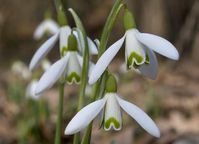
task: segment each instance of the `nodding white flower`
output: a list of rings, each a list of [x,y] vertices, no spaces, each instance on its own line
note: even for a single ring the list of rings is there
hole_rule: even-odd
[[[59,38],[59,43],[60,51],[62,54],[63,57],[63,53],[67,51],[68,47],[68,38],[71,33],[72,30],[71,29],[69,26],[62,26],[56,33],[45,42],[41,45],[41,47],[37,50],[32,59],[30,63],[29,68],[31,71],[37,68],[38,66],[41,62],[54,46],[58,40]],[[90,52],[90,54],[97,54],[98,52],[97,48],[93,42],[90,38],[87,38]],[[77,33],[74,32],[75,36],[77,37],[78,47],[78,48],[81,52],[82,50],[80,43],[80,39],[79,41]]]
[[[26,89],[26,94],[24,95],[28,98],[31,98],[35,100],[37,100],[38,99],[40,95],[36,95],[35,92],[36,86],[37,88],[38,81],[36,80],[32,80],[28,85]]]
[[[12,64],[11,69],[11,71],[15,74],[17,75],[24,80],[29,80],[31,77],[31,73],[28,68],[26,64],[20,61],[16,61]]]
[[[123,44],[125,40],[125,58],[126,68],[129,69],[135,69],[139,71],[144,75],[152,79],[155,79],[157,75],[158,71],[158,63],[154,51],[166,57],[174,60],[178,60],[179,56],[178,52],[174,46],[168,41],[167,40],[155,35],[146,33],[140,33],[137,29],[133,28],[128,30],[127,31],[124,36],[108,48],[98,61],[91,74],[89,80],[89,84],[92,84],[97,81],[102,74],[123,45]]]
[[[65,81],[69,84],[70,84],[74,83],[79,84],[81,80],[81,73],[83,64],[83,60],[82,56],[80,56],[77,50],[77,42],[75,37],[72,33],[69,37],[68,47],[67,51],[62,52],[62,54],[63,56],[49,68],[47,70],[42,76],[38,83],[36,88],[35,91],[36,94],[39,94],[48,89],[52,87],[57,80],[62,79],[60,80]],[[92,69],[94,64],[93,65],[91,61],[89,64],[89,70],[88,74],[90,74],[90,70]]]
[[[120,98],[116,92],[117,91],[116,80],[115,78],[111,77],[111,78],[107,80],[109,81],[106,85],[106,93],[103,99],[98,100],[88,105],[78,112],[69,123],[65,130],[65,135],[70,135],[78,132],[87,127],[92,120],[98,116],[101,113],[99,112],[103,112],[103,128],[107,131],[112,129],[117,131],[122,129],[122,119],[121,108],[126,112],[144,129],[149,133],[154,136],[156,137],[160,137],[160,132],[158,128],[151,118],[143,111],[135,105],[124,100]]]
[[[159,137],[160,135],[159,129],[149,116],[143,111],[135,105],[124,100],[119,97],[117,93],[106,93],[105,97],[103,99],[99,100],[96,101],[88,105],[78,112],[69,123],[65,130],[65,134],[67,135],[71,135],[76,133],[82,130],[87,127],[92,120],[97,117],[104,108],[104,122],[103,126],[106,131],[110,130],[112,129],[117,131],[122,129],[122,121],[121,108],[125,111],[144,129],[149,133],[155,137]]]
[[[45,34],[53,35],[57,33],[59,30],[59,26],[54,20],[50,19],[45,19],[43,22],[38,25],[35,31],[33,36],[34,38],[34,39],[38,40],[42,38]]]

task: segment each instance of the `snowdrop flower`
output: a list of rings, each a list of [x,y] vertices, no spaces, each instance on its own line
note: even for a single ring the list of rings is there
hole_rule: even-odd
[[[62,54],[63,54],[61,59],[60,59],[56,62],[49,68],[47,70],[42,76],[38,83],[36,88],[35,91],[36,94],[39,94],[48,89],[52,87],[56,81],[60,79],[65,81],[69,84],[70,84],[74,83],[79,84],[81,80],[81,74],[83,62],[83,58],[79,55],[77,48],[77,41],[75,35],[71,34],[68,38],[68,46],[67,44],[68,49],[65,51],[63,48]],[[92,69],[93,65],[90,61],[90,69]]]
[[[38,40],[42,38],[45,34],[53,35],[57,33],[59,30],[59,26],[54,20],[50,19],[46,19],[40,24],[39,24],[35,31],[33,36],[34,38],[34,39]]]
[[[106,86],[106,92],[105,97],[101,99],[94,102],[88,105],[78,112],[74,117],[69,123],[65,130],[65,135],[70,135],[78,132],[87,127],[92,120],[99,115],[102,110],[104,112],[103,117],[104,121],[103,122],[103,126],[106,131],[110,130],[112,129],[117,131],[122,129],[122,119],[121,108],[126,112],[144,129],[149,133],[154,136],[156,137],[160,137],[160,133],[158,128],[151,118],[143,111],[135,105],[124,100],[120,98],[116,92],[117,92],[117,86],[116,79],[111,75],[110,75],[107,81]]]
[[[62,54],[68,50],[68,38],[71,33],[72,30],[71,29],[69,26],[61,26],[63,27],[59,28],[58,32],[51,37],[45,42],[41,45],[41,47],[37,50],[32,59],[30,63],[29,68],[31,71],[37,68],[38,66],[41,62],[54,46],[58,40],[59,38],[59,43],[60,51]],[[97,54],[98,52],[97,48],[90,38],[87,38],[90,52],[90,54]],[[78,42],[78,48],[81,52],[82,48],[80,46],[80,39],[79,41],[77,33],[74,33],[77,38]]]
[[[31,73],[28,68],[26,64],[20,61],[17,61],[13,63],[11,69],[11,71],[15,74],[19,76],[23,79],[25,80],[29,80],[31,77]]]
[[[36,95],[35,92],[36,86],[37,88],[38,81],[36,80],[32,80],[28,85],[26,89],[26,91],[25,95],[27,98],[31,98],[35,100],[37,100],[38,99],[40,95]]]
[[[170,42],[165,39],[155,35],[146,33],[142,33],[137,30],[138,29],[133,28],[134,24],[129,24],[129,22],[133,22],[133,20],[128,19],[127,22],[127,30],[123,37],[116,42],[108,48],[105,52],[100,58],[96,64],[90,76],[89,83],[90,84],[92,84],[97,81],[102,74],[115,56],[121,48],[124,42],[125,42],[125,58],[126,68],[129,69],[133,69],[152,79],[155,79],[157,75],[158,71],[158,64],[156,56],[154,52],[154,51],[166,57],[174,60],[178,60],[179,59],[179,55],[177,50],[176,49]],[[128,14],[128,18],[129,18],[129,13],[126,14]]]

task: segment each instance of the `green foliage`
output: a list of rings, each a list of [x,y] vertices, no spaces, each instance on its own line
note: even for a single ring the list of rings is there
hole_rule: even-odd
[[[13,80],[9,83],[7,91],[9,100],[17,104],[19,108],[19,113],[17,113],[16,118],[17,127],[18,133],[18,143],[21,144],[27,144],[31,141],[34,143],[46,143],[43,134],[43,128],[42,130],[43,125],[45,125],[48,120],[49,116],[49,107],[46,101],[41,99],[35,100],[25,97],[25,90],[26,88],[24,82],[23,82],[19,80]]]
[[[159,96],[157,96],[153,90],[154,89],[150,89],[148,90],[148,94],[145,104],[145,108],[147,113],[152,117],[156,117],[160,116],[162,112],[161,107],[161,100]]]
[[[8,87],[7,91],[9,100],[11,101],[19,104],[24,98],[25,90],[25,86],[22,82],[18,81],[15,81],[11,82],[9,85],[8,83]]]
[[[46,124],[49,118],[49,109],[46,101],[44,100],[35,101],[35,100],[30,99],[26,101],[25,101],[22,106],[21,109],[21,113],[19,113],[17,117],[18,117],[17,126],[18,126],[19,142],[17,143],[22,144],[27,144],[31,141],[33,141],[33,143],[47,143],[47,140],[44,138],[42,126]]]

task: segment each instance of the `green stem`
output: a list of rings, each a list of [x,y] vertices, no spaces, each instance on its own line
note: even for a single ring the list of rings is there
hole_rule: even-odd
[[[64,85],[65,85],[64,83],[60,83],[59,86],[59,97],[58,112],[58,117],[56,125],[56,131],[55,140],[55,144],[61,144],[61,140],[62,126],[63,111],[63,106],[64,92]]]
[[[84,51],[83,54],[83,65],[82,69],[81,82],[79,96],[77,111],[81,110],[81,109],[83,106],[83,102],[85,95],[85,91],[87,83],[89,63],[89,51],[87,37],[86,32],[81,21],[76,13],[71,9],[68,10],[71,12],[71,13],[75,21],[77,27],[80,31],[78,36],[79,36],[80,40],[82,39],[83,41],[81,43],[82,46]],[[80,133],[76,133],[74,136],[73,144],[79,144],[80,142]]]
[[[100,40],[100,44],[99,49],[98,58],[103,54],[106,49],[108,40],[114,24],[117,17],[121,9],[124,5],[122,2],[124,1],[122,0],[116,0],[116,1],[109,15],[103,30],[102,35]],[[93,94],[92,92],[91,102],[93,102],[99,97],[99,93],[100,85],[104,85],[105,84],[103,79],[106,77],[106,73],[104,73],[100,79],[95,84],[93,88]],[[87,128],[85,133],[81,144],[90,144],[91,135],[92,131],[92,123],[94,122],[91,122]]]
[[[57,13],[57,18],[58,22],[60,25],[61,26],[67,25],[68,23],[65,13],[65,10],[63,4],[61,0],[54,0],[55,5]]]
[[[101,36],[100,43],[98,58],[103,54],[107,46],[107,44],[110,34],[112,31],[113,26],[118,15],[121,9],[124,5],[122,2],[124,1],[122,0],[116,0],[116,1],[108,17],[105,25]]]

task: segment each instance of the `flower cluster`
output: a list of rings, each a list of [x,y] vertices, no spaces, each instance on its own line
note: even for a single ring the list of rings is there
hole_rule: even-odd
[[[53,86],[53,85],[56,81],[62,77],[66,80],[68,84],[76,83],[80,83],[81,77],[81,72],[83,61],[81,54],[82,49],[80,43],[77,32],[72,30],[69,26],[63,26],[51,37],[37,50],[32,59],[29,66],[29,69],[32,70],[36,69],[40,63],[54,46],[58,39],[59,37],[59,42],[60,52],[61,58],[50,67],[43,75],[39,81],[35,90],[35,94],[39,94]],[[93,54],[97,54],[98,52],[97,48],[90,38],[87,38],[89,46],[90,53]],[[90,68],[94,67],[93,66],[92,62],[90,62]]]
[[[68,135],[74,134],[79,132],[85,128],[102,112],[102,123],[104,130],[121,130],[122,126],[122,118],[121,109],[122,109],[139,124],[142,128],[155,137],[160,137],[160,133],[159,129],[151,118],[142,110],[135,105],[122,99],[117,92],[117,82],[115,78],[111,73],[106,70],[108,66],[125,43],[125,68],[128,70],[134,70],[151,79],[156,79],[158,72],[158,64],[155,52],[173,60],[179,60],[179,54],[175,47],[167,40],[156,35],[140,32],[136,29],[133,17],[130,11],[125,7],[124,18],[124,26],[126,31],[122,37],[108,48],[106,51],[100,51],[99,58],[95,65],[89,60],[89,55],[98,54],[98,49],[100,50],[100,45],[106,45],[103,40],[108,38],[108,33],[112,29],[109,27],[104,32],[106,33],[101,41],[96,42],[97,46],[95,44],[89,37],[87,37],[80,19],[72,9],[69,10],[72,14],[77,27],[71,29],[68,25],[62,25],[60,28],[55,22],[47,20],[40,24],[35,33],[35,38],[41,38],[44,32],[49,30],[52,35],[37,51],[30,62],[29,69],[32,70],[36,69],[42,61],[55,45],[58,40],[59,42],[59,46],[60,58],[46,70],[34,88],[34,93],[38,95],[50,88],[58,81],[61,83],[76,84],[83,84],[80,88],[80,106],[77,107],[81,109],[68,124],[65,130],[65,134]],[[102,97],[97,97],[95,92],[93,102],[82,108],[81,101],[85,94],[86,82],[91,85],[96,84],[95,91],[98,87],[102,93]],[[112,22],[115,20],[116,16],[115,16],[123,5],[121,0],[118,0],[113,8],[110,18],[111,19],[106,26],[112,26]],[[106,71],[105,81],[99,80]],[[85,50],[87,46],[88,51]],[[101,87],[100,85],[105,85]]]

